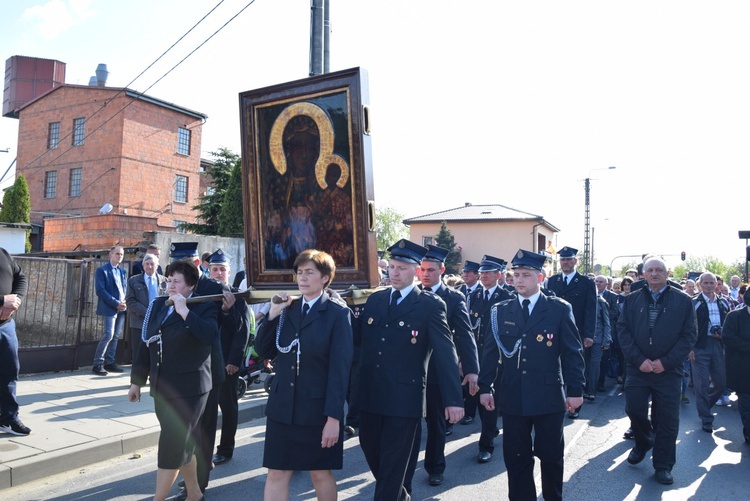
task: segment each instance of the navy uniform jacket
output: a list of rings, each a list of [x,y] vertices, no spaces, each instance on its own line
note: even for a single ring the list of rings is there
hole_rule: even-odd
[[[549,278],[547,288],[553,292],[556,296],[565,300],[572,306],[574,316],[577,328],[581,339],[589,338],[594,339],[595,335],[597,290],[593,280],[577,272],[576,272],[567,287],[564,286],[562,274],[558,274]]]
[[[175,398],[198,395],[209,392],[212,387],[211,360],[211,348],[219,334],[215,306],[208,302],[188,304],[189,313],[185,321],[175,311],[165,319],[168,308],[164,304],[167,296],[161,296],[154,299],[151,315],[148,324],[147,338],[160,332],[162,336],[162,343],[152,342],[147,348],[146,343],[141,343],[133,365],[131,383],[140,386],[145,385],[147,376],[150,378],[150,391],[152,395],[159,394],[167,398]]]
[[[219,385],[226,380],[226,366],[222,351],[221,339],[218,335],[214,340],[211,350],[211,369],[214,386]],[[216,280],[211,279],[199,272],[199,279],[195,291],[195,295],[203,296],[210,295],[217,295],[230,290],[229,287]],[[222,312],[222,301],[213,301],[208,303],[214,308],[218,324],[219,330],[225,321],[233,322],[237,325],[239,315],[236,309],[232,308],[229,312]]]
[[[521,306],[516,298],[500,303],[496,309],[497,315],[498,337],[507,350],[511,351],[520,339],[520,348],[514,356],[507,358],[501,353],[491,328],[487,334],[480,365],[481,369],[479,380],[480,394],[490,393],[499,369],[501,370],[500,387],[494,389],[497,394],[498,409],[503,414],[533,416],[566,411],[566,385],[568,397],[581,397],[585,383],[583,350],[570,305],[557,297],[548,297],[541,294],[526,323],[523,318]],[[500,369],[495,362],[500,359]]]
[[[243,299],[239,299],[234,304],[231,311],[224,316],[220,316],[220,340],[224,362],[238,367],[242,366],[244,357],[245,349],[248,343],[251,329],[254,328],[254,320],[250,318],[251,312],[247,304]],[[237,288],[232,288],[232,292],[238,292]]]
[[[362,411],[394,417],[417,418],[424,416],[427,360],[429,356],[435,359],[436,371],[444,407],[463,407],[463,402],[456,351],[447,321],[445,303],[435,295],[415,287],[397,306],[389,307],[391,288],[375,292],[368,299],[363,310],[358,317],[355,332],[355,345],[361,347],[357,390],[355,400],[357,408]]]
[[[481,353],[484,341],[487,339],[487,334],[490,323],[490,317],[492,306],[498,303],[514,297],[516,297],[506,290],[497,286],[490,298],[489,302],[484,300],[484,288],[480,285],[472,294],[470,300],[470,318],[476,338],[476,343],[479,353]]]
[[[346,396],[353,353],[353,341],[350,310],[345,306],[333,300],[325,292],[311,308],[303,320],[300,300],[295,300],[286,308],[279,341],[281,347],[289,346],[295,339],[299,339],[299,344],[286,354],[278,351],[276,343],[276,334],[281,315],[270,321],[264,321],[261,325],[255,341],[255,350],[264,359],[274,359],[275,375],[271,385],[266,412],[267,417],[285,424],[310,425],[324,425],[328,416],[343,422]],[[300,349],[300,363],[297,367],[297,353]]]
[[[453,336],[453,340],[461,365],[464,374],[479,374],[478,354],[476,345],[469,322],[469,318],[464,296],[459,292],[441,284],[435,293],[439,297],[446,303],[448,324]],[[434,360],[431,358],[428,369],[428,384],[438,384],[437,371]]]

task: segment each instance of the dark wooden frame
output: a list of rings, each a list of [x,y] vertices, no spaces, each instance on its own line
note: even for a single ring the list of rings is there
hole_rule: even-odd
[[[319,244],[313,247],[346,258],[338,262],[333,287],[340,288],[352,286],[365,288],[378,286],[377,247],[374,229],[374,204],[369,127],[367,73],[359,67],[240,93],[242,147],[243,201],[244,206],[248,285],[258,289],[296,289],[291,262],[297,248],[304,248],[301,242],[284,247],[284,242],[301,240],[288,238],[293,228],[310,227],[298,233]],[[326,229],[339,219],[314,209],[335,200],[340,202],[330,207],[348,211],[344,224],[338,224],[335,231]],[[318,153],[306,157],[316,159],[315,167],[298,167],[301,162],[292,158],[295,151],[310,151],[310,136],[317,143]],[[286,131],[309,130],[307,148],[299,150]],[[297,129],[289,125],[290,119],[316,124],[312,127],[299,125]],[[322,241],[335,244],[336,253],[320,245]],[[292,176],[292,164],[296,164],[298,176]]]

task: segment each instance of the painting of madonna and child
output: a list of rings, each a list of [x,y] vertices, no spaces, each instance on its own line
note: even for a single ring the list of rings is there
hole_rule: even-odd
[[[360,69],[322,75],[241,94],[243,146],[243,177],[245,181],[245,214],[250,216],[244,235],[248,246],[248,283],[257,288],[277,288],[292,285],[292,266],[297,256],[306,249],[315,248],[329,253],[336,261],[338,286],[351,285],[370,287],[377,285],[376,252],[373,218],[372,176],[369,159],[370,141],[367,122],[365,75]]]

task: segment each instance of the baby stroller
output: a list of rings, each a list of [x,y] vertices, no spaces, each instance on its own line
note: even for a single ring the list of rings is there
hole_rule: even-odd
[[[242,397],[250,386],[254,384],[263,384],[266,393],[270,393],[270,385],[274,375],[271,361],[262,359],[255,351],[251,341],[246,349],[244,362],[239,374],[237,391],[238,395],[238,399]]]

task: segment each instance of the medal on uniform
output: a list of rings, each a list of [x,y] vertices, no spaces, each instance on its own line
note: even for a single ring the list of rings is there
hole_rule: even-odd
[[[542,342],[544,338],[542,334],[538,334],[536,337],[537,342]]]
[[[554,334],[550,333],[551,334],[547,334],[548,341],[546,343],[548,347],[551,347],[553,343],[552,344],[552,340],[554,336]]]
[[[374,321],[372,317],[368,318],[368,322],[367,320],[368,325],[371,325],[373,322]]]
[[[412,337],[411,342],[412,344],[416,344],[417,342],[418,331],[414,330],[411,331]]]

